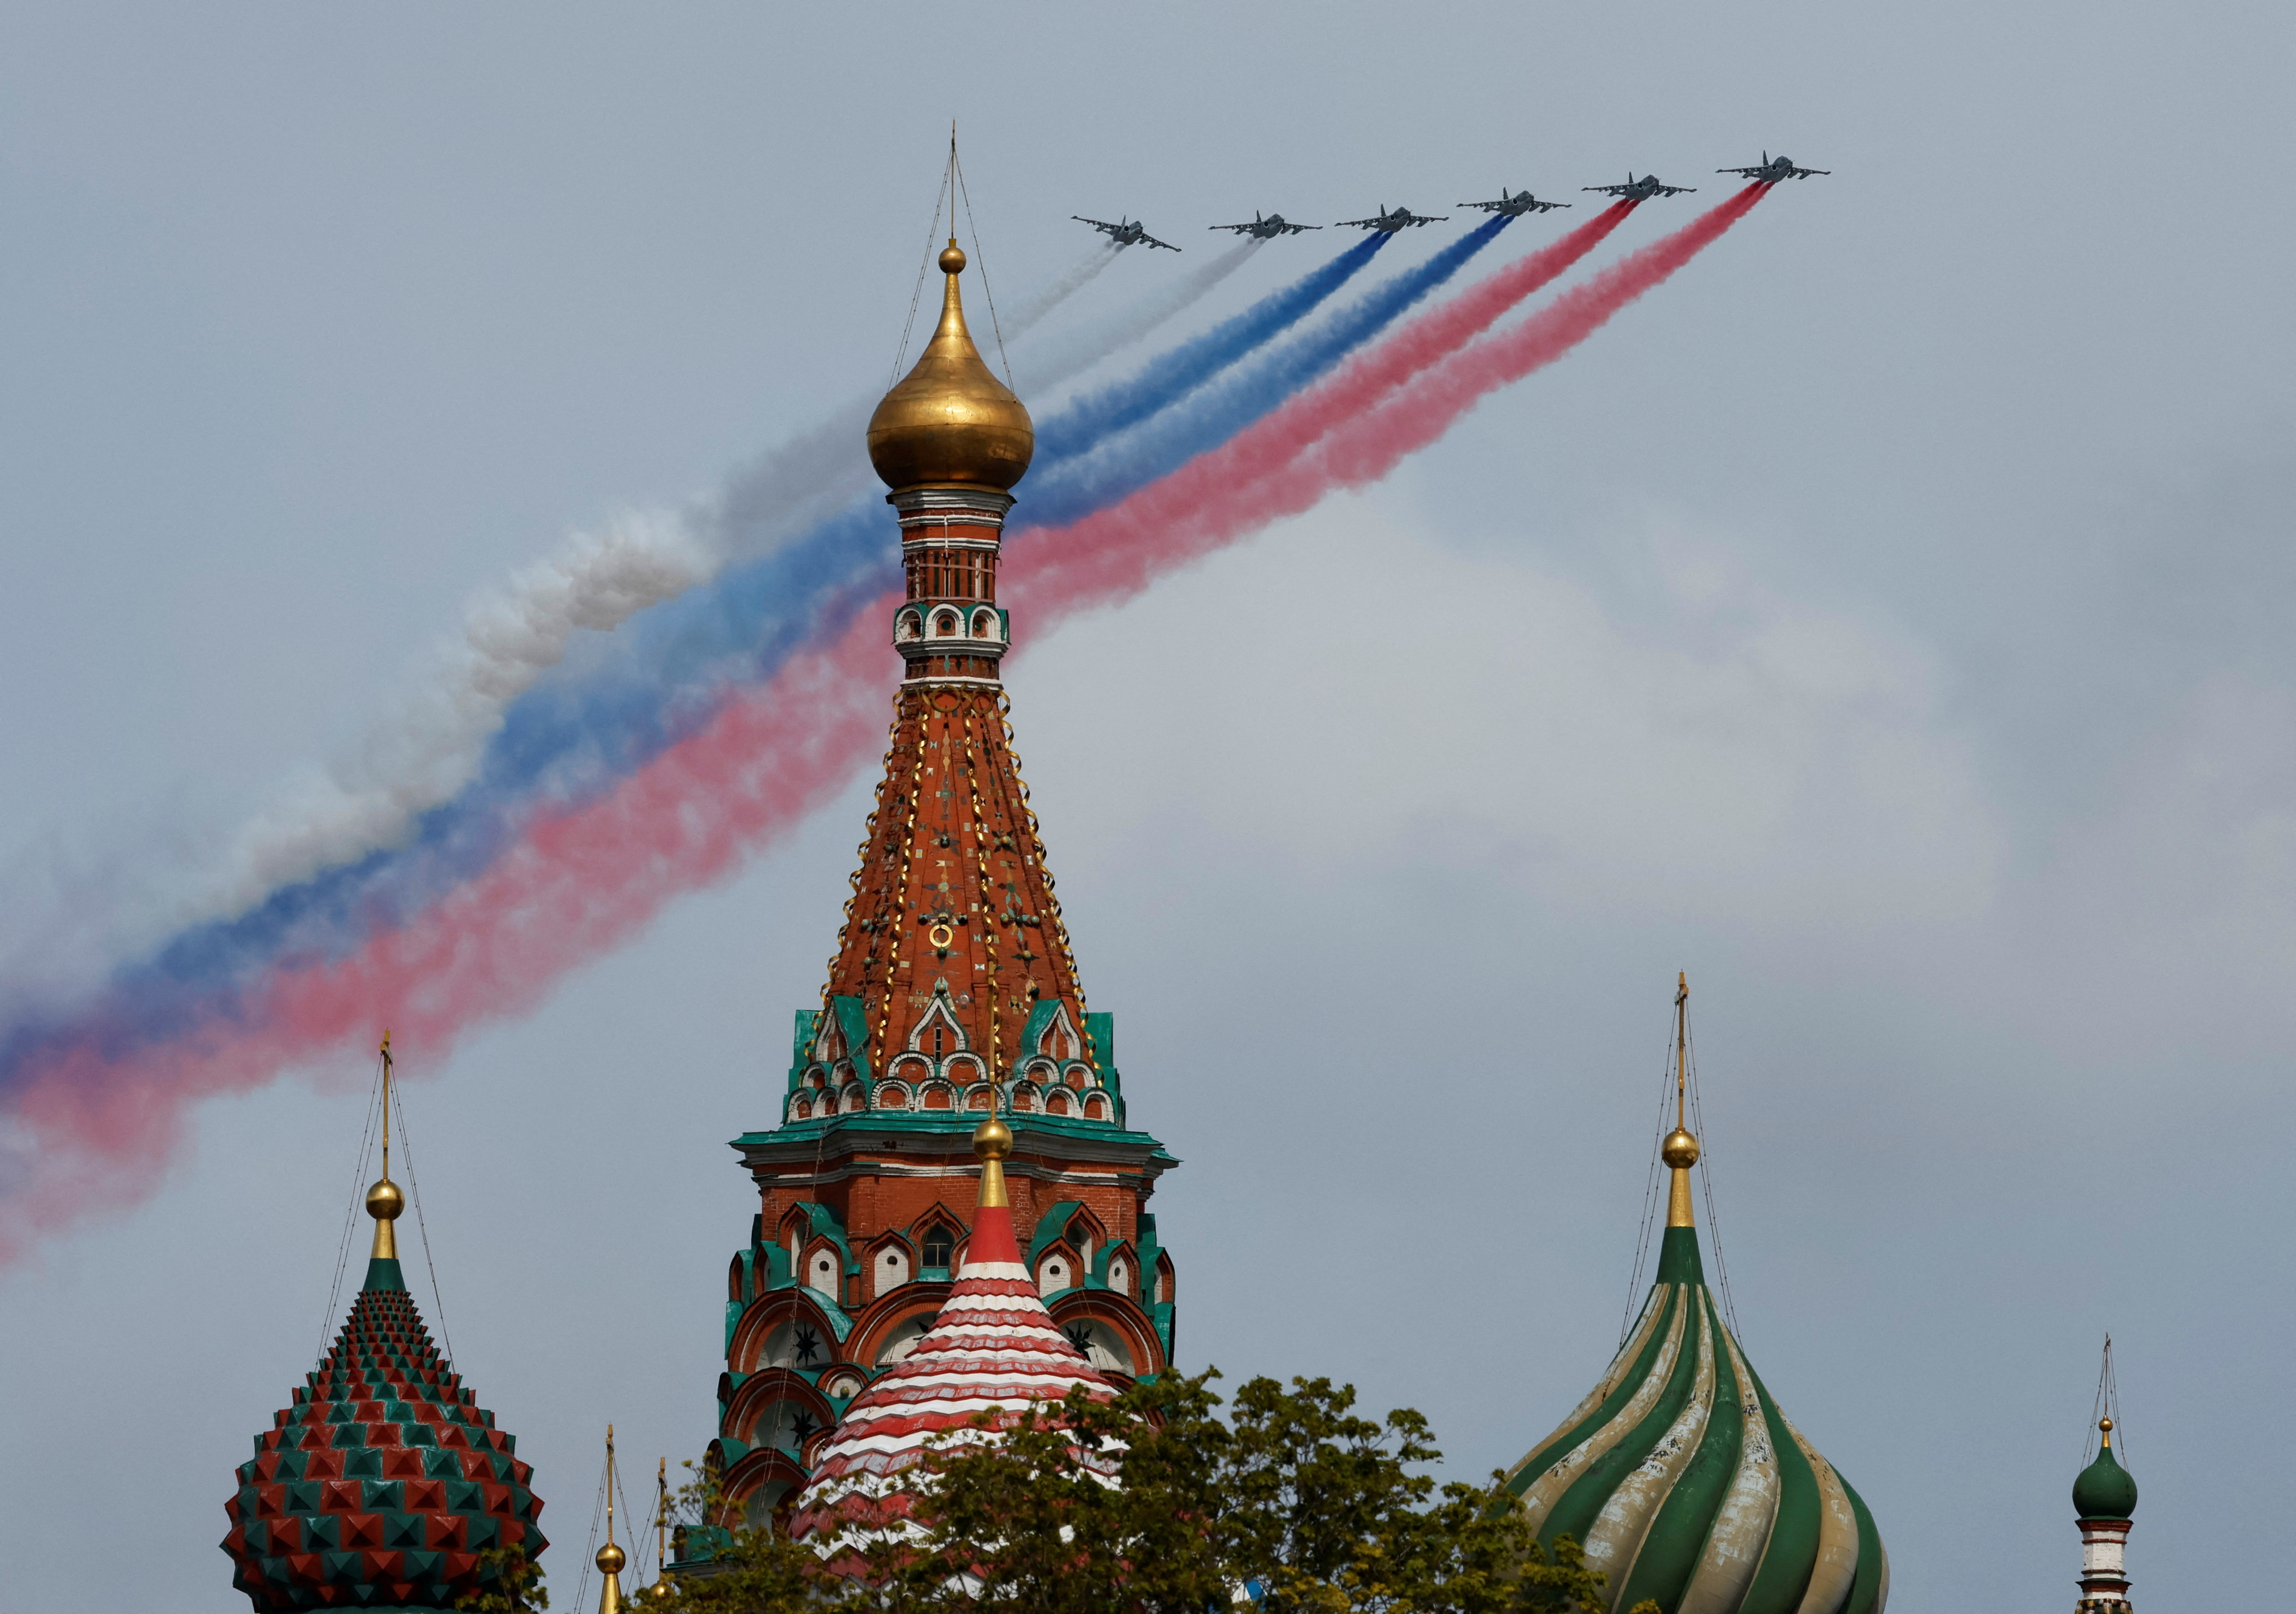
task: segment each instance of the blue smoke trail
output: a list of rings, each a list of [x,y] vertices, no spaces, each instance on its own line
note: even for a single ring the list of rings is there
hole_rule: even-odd
[[[1210,331],[1152,360],[1135,374],[1074,401],[1037,431],[1037,470],[1089,451],[1101,442],[1160,411],[1306,317],[1368,264],[1390,236],[1376,233],[1294,284],[1263,299]]]
[[[1310,332],[1181,410],[1163,410],[1150,425],[1119,442],[1103,437],[1087,455],[1078,456],[1033,479],[1013,529],[1068,525],[1111,504],[1235,435],[1331,369],[1451,278],[1512,221],[1504,215],[1489,220],[1419,266],[1371,291],[1320,329]]]
[[[594,666],[545,679],[510,705],[473,780],[454,798],[421,814],[405,842],[283,887],[242,914],[191,927],[113,978],[116,993],[134,1004],[133,1024],[113,1033],[145,1044],[212,1014],[217,1002],[283,962],[317,962],[347,955],[373,932],[407,921],[494,864],[537,817],[587,801],[709,721],[728,692],[761,684],[796,650],[849,624],[854,612],[900,584],[898,557],[887,553],[880,500],[864,496],[782,549],[730,569],[711,583],[630,618]],[[1434,290],[1496,233],[1496,220],[1364,299],[1333,322],[1212,395],[1208,411],[1187,410],[1185,428],[1156,432],[1144,455],[1127,454],[1062,489],[1067,516],[1036,515],[1029,527],[1091,512],[1165,472],[1164,456],[1184,440],[1209,447],[1251,423]],[[1370,260],[1385,238],[1374,237],[1086,404],[1115,431],[1149,421],[1295,324]],[[21,1021],[0,1036],[0,1088],[55,1027]],[[1092,454],[1098,442],[1063,412],[1046,430],[1069,448],[1053,470]]]

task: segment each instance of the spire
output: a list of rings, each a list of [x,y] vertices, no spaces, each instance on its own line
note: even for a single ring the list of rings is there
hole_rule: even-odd
[[[1698,1138],[1686,1128],[1687,992],[1686,972],[1678,972],[1673,1059],[1676,1067],[1677,1110],[1676,1127],[1661,1141],[1660,1155],[1669,1172],[1668,1217],[1661,1249],[1658,1282],[1703,1282],[1702,1263],[1695,1230],[1694,1205],[1689,1173],[1702,1155]]]
[[[666,1569],[668,1562],[668,1516],[670,1503],[666,1474],[666,1456],[658,1459],[658,1492],[655,1513],[657,1535],[656,1580],[652,1592],[658,1599],[669,1596],[673,1589]]]
[[[405,1208],[405,1195],[390,1176],[390,1121],[393,1069],[389,1030],[385,1030],[379,1051],[382,1067],[381,1132],[381,1174],[365,1195],[365,1207],[375,1224],[368,1272],[363,1287],[368,1290],[402,1290],[406,1288],[395,1241],[394,1224]]]
[[[619,1575],[627,1561],[625,1552],[616,1544],[614,1515],[616,1484],[615,1450],[612,1423],[608,1423],[606,1436],[606,1542],[595,1554],[594,1562],[603,1577],[598,1614],[619,1614],[623,1603]]]
[[[2137,1498],[2136,1481],[2117,1458],[2112,1443],[2118,1403],[2110,1335],[2105,1341],[2096,1398],[2103,1412],[2097,1423],[2101,1441],[2096,1456],[2076,1479],[2071,1494],[2083,1544],[2083,1562],[2078,1614],[2130,1614],[2126,1569],[2126,1545]]]
[[[941,323],[914,368],[882,401],[868,429],[869,450],[898,519],[906,590],[890,627],[905,669],[885,765],[843,931],[800,1066],[813,1065],[783,1118],[797,1122],[861,1109],[985,1110],[989,1084],[1008,1084],[1011,1110],[1120,1125],[1120,1102],[1106,1075],[1013,742],[1000,666],[1011,642],[1009,615],[996,602],[1003,523],[1034,447],[1028,411],[983,364],[965,324],[958,279],[967,262],[953,234],[939,259],[946,277]]]
[[[1672,1176],[1660,1268],[1641,1314],[1604,1375],[1575,1410],[1506,1475],[1505,1487],[1521,1501],[1546,1546],[1568,1533],[1606,1578],[1603,1609],[1614,1614],[1651,1598],[1664,1609],[1727,1614],[1792,1610],[1799,1614],[1882,1614],[1888,1594],[1888,1557],[1865,1502],[1785,1416],[1747,1359],[1703,1277],[1687,1176],[1700,1152],[1687,1125],[1687,977],[1678,977],[1673,1061],[1677,1083],[1677,1124],[1660,1146]]]

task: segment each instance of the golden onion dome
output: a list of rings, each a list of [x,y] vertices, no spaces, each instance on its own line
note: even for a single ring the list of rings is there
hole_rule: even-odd
[[[1025,406],[988,368],[972,340],[964,315],[957,278],[968,261],[953,237],[938,261],[947,278],[939,324],[914,369],[882,398],[870,422],[866,437],[873,465],[882,479],[895,490],[932,484],[954,484],[1009,489],[1026,473],[1034,450],[1033,425]]]

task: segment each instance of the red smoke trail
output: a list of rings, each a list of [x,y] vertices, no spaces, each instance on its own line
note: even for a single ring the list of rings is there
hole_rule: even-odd
[[[1218,452],[1203,456],[1120,504],[1063,528],[1023,534],[1024,561],[1012,571],[1015,604],[1042,611],[1054,601],[1088,596],[1100,604],[1126,599],[1163,572],[1272,520],[1304,511],[1336,487],[1358,486],[1383,476],[1406,456],[1433,441],[1486,394],[1559,358],[1628,304],[1668,278],[1749,211],[1768,188],[1757,184],[1570,291],[1513,331],[1456,349],[1406,389],[1352,389],[1344,386],[1354,367],[1292,402]],[[1376,379],[1390,372],[1382,351],[1415,338],[1417,324],[1359,360],[1363,373]]]
[[[542,823],[484,875],[402,928],[378,935],[348,958],[283,971],[241,1015],[121,1059],[93,1039],[54,1059],[21,1093],[10,1118],[39,1150],[0,1207],[0,1265],[97,1205],[133,1202],[155,1189],[191,1102],[259,1086],[284,1069],[365,1048],[388,1025],[401,1046],[442,1058],[459,1031],[532,1008],[564,972],[638,933],[670,897],[712,883],[773,835],[791,827],[843,788],[883,730],[894,676],[883,642],[893,601],[873,602],[832,646],[792,658],[767,686],[728,703],[709,723],[596,802]]]
[[[1620,225],[1636,204],[1617,202],[1564,236],[1412,322],[1229,439],[1107,510],[1062,528],[1042,528],[1017,537],[1042,587],[1027,597],[1060,592],[1064,564],[1109,544],[1125,545],[1186,518],[1188,512],[1295,458],[1329,431],[1472,340],[1511,308],[1566,272]],[[1119,598],[1146,585],[1146,572],[1110,598]]]
[[[767,685],[731,701],[709,723],[596,801],[544,823],[486,874],[399,929],[378,935],[348,959],[283,971],[257,1002],[168,1045],[116,1058],[95,1037],[55,1059],[23,1089],[10,1118],[38,1151],[0,1206],[0,1265],[97,1205],[129,1203],[153,1191],[192,1102],[264,1084],[283,1069],[363,1050],[386,1024],[404,1046],[439,1060],[463,1029],[533,1008],[564,972],[636,935],[671,897],[709,885],[839,792],[874,747],[895,676],[883,636],[896,599],[865,604],[834,643],[792,658]],[[1367,414],[1289,430],[1304,446],[1224,502],[1201,501],[1169,541],[1136,520],[1109,520],[1191,473],[1194,463],[1114,510],[1066,530],[1015,575],[1037,627],[1134,593],[1152,577],[1224,542],[1328,487],[1366,480],[1432,438],[1483,394],[1554,357],[1682,264],[1753,205],[1751,191],[1682,231],[1628,258],[1507,334],[1465,348],[1451,304],[1422,317],[1364,358],[1364,386],[1382,389],[1436,362],[1424,379]],[[1534,258],[1505,274],[1526,282]]]

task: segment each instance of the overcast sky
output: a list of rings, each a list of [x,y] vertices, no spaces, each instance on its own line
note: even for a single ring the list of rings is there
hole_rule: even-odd
[[[618,510],[675,504],[888,376],[951,115],[958,117],[991,283],[1016,298],[1085,250],[1073,214],[1133,214],[1198,255],[1255,207],[1311,221],[1657,172],[1702,190],[1631,219],[1611,254],[1686,218],[1767,146],[1817,168],[1566,361],[1492,399],[1402,471],[1047,637],[1015,621],[1014,720],[1093,1007],[1116,1012],[1130,1117],[1184,1159],[1153,1203],[1179,1271],[1182,1364],[1332,1376],[1431,1415],[1460,1478],[1520,1457],[1600,1375],[1625,1308],[1675,971],[1691,974],[1715,1194],[1745,1348],[1790,1415],[1867,1497],[1890,1551],[1899,1613],[2065,1607],[2079,1562],[2070,1503],[2103,1331],[2114,1331],[2139,1509],[2129,1562],[2139,1602],[2260,1605],[2290,1496],[2273,1425],[2292,1321],[2285,1162],[2296,951],[2296,591],[2291,12],[2267,4],[1479,6],[783,7],[0,4],[0,933],[53,901],[133,905],[300,771],[345,758],[412,687],[473,595]],[[571,1597],[608,1419],[633,1460],[694,1455],[712,1432],[725,1265],[755,1205],[726,1139],[775,1117],[792,1011],[816,999],[865,806],[864,785],[514,1023],[403,1059],[444,1315],[460,1366],[535,1464],[561,1596]],[[334,1324],[325,1307],[368,1072],[364,1061],[205,1107],[153,1194],[0,1278],[0,1511],[19,1522],[11,1592],[27,1608],[228,1610],[231,1474]],[[1227,313],[1331,251],[1330,233],[1272,244],[1198,314]],[[1199,260],[1128,252],[1078,300],[1078,317],[1146,295]],[[1456,222],[1397,244],[1382,271],[1434,250]]]

